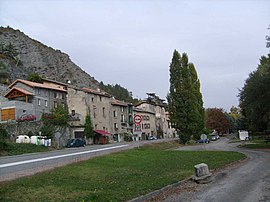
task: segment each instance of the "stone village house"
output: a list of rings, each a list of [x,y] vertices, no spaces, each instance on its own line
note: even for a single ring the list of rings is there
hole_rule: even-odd
[[[63,105],[61,106],[66,107],[66,100],[67,90],[63,86],[59,87],[52,86],[45,84],[38,83],[19,79],[10,84],[8,92],[6,92],[4,96],[6,100],[1,102],[0,112],[1,114],[1,122],[8,121],[14,121],[21,117],[21,116],[30,114],[36,116],[37,120],[41,120],[40,119],[43,113],[50,113],[52,109],[58,105]]]
[[[151,136],[155,136],[157,135],[155,117],[155,112],[153,111],[149,111],[136,107],[132,110],[134,111],[134,115],[139,115],[142,117],[142,121],[140,125],[138,130],[141,129],[141,136],[139,136],[142,140],[146,140]],[[134,132],[136,132],[136,126],[134,126]]]

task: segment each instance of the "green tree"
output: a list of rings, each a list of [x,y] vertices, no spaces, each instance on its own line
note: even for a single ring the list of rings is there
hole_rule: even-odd
[[[246,125],[248,126],[247,130],[260,131],[270,130],[270,87],[269,89],[270,83],[270,53],[266,56],[262,56],[259,64],[256,70],[250,74],[239,94],[240,99],[240,105],[241,111],[246,121]]]
[[[91,115],[87,114],[85,120],[85,126],[84,133],[87,138],[93,138],[93,136],[94,134],[92,125],[90,116]]]
[[[188,57],[186,53],[183,53],[181,57],[178,51],[174,50],[173,57],[170,66],[170,89],[167,97],[168,103],[168,110],[170,114],[170,119],[174,127],[177,131],[179,135],[181,142],[185,143],[190,140],[191,136],[201,131],[204,127],[204,110],[203,105],[202,96],[200,92],[200,83],[194,65],[188,61]]]
[[[227,118],[230,122],[230,132],[235,132],[243,128],[241,126],[240,124],[242,116],[240,112],[240,108],[233,106],[232,106],[229,113],[227,114],[226,112]]]
[[[43,114],[42,117],[43,125],[41,129],[42,134],[52,139],[54,143],[54,145],[56,144],[54,136],[55,133],[60,132],[62,135],[63,133],[68,124],[68,113],[67,109],[59,105],[56,108],[52,109],[51,114]],[[56,145],[57,148],[60,145]]]
[[[39,74],[35,73],[31,73],[30,75],[29,73],[27,80],[34,82],[41,83],[43,82],[42,78]]]

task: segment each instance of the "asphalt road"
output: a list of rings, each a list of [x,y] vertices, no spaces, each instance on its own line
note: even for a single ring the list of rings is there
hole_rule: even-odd
[[[182,201],[203,202],[201,201],[210,202],[263,202],[270,201],[270,150],[253,150],[241,148],[238,148],[239,143],[228,144],[228,138],[223,138],[215,142],[211,142],[210,144],[184,147],[179,148],[179,150],[211,150],[234,151],[243,152],[248,158],[247,160],[237,166],[226,168],[215,174],[213,180],[210,184],[196,185],[195,190],[191,191],[184,191],[171,194],[161,200],[155,200],[158,201]]]

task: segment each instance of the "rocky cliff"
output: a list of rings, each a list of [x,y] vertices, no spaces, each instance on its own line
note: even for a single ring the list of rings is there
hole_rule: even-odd
[[[22,32],[9,27],[7,28],[0,27],[0,81],[4,82],[8,81],[9,82],[16,80],[18,78],[22,79],[26,79],[30,73],[36,73],[49,79],[59,81],[64,83],[68,80],[71,81],[71,84],[80,87],[90,87],[94,89],[98,89],[99,83],[95,79],[85,72],[78,66],[71,61],[68,55],[45,45],[29,37]]]

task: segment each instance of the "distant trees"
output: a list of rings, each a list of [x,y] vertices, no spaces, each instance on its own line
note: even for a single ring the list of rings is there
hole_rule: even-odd
[[[260,63],[255,71],[250,74],[239,94],[240,105],[241,111],[245,119],[249,130],[258,131],[264,131],[270,129],[270,53],[266,56],[261,56]]]
[[[230,123],[227,117],[225,111],[224,113],[223,109],[215,108],[210,108],[206,110],[206,123],[205,121],[206,128],[213,130],[215,130],[219,133],[225,133],[230,127]]]
[[[116,99],[121,100],[128,102],[133,103],[137,101],[139,100],[133,99],[131,91],[130,93],[126,88],[125,88],[118,84],[112,85],[109,84],[105,85],[101,80],[100,84],[100,88],[106,92],[114,96]]]
[[[204,111],[202,97],[200,90],[200,84],[195,67],[192,63],[189,63],[187,54],[183,52],[182,57],[178,51],[174,50],[173,57],[170,66],[170,89],[167,97],[168,103],[168,110],[170,114],[170,121],[172,122],[173,126],[178,132],[181,142],[185,143],[190,140],[192,135],[200,132],[204,127]]]

